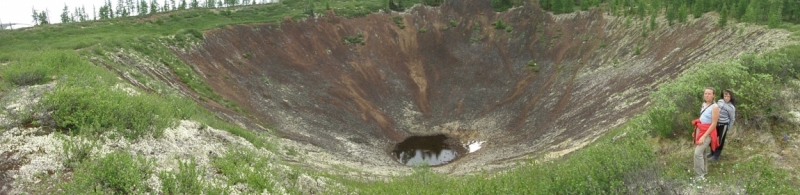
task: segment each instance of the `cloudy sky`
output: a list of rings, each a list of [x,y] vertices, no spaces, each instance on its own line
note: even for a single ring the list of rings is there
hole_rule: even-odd
[[[92,5],[99,9],[100,6],[104,4],[105,0],[3,0],[0,4],[0,22],[5,23],[19,23],[32,24],[33,18],[32,19],[33,8],[38,11],[49,10],[50,23],[60,23],[60,16],[65,4],[68,6],[70,11],[74,11],[76,7],[84,6],[89,17],[93,17],[92,10]],[[112,4],[115,7],[117,0],[111,0]]]

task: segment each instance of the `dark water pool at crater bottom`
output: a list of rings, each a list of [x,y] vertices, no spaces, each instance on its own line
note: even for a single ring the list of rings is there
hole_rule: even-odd
[[[444,165],[456,159],[466,153],[466,149],[456,140],[450,138],[444,135],[436,135],[432,136],[412,136],[401,142],[396,145],[391,154],[395,160],[402,164],[409,166],[419,165],[425,163],[431,166]]]

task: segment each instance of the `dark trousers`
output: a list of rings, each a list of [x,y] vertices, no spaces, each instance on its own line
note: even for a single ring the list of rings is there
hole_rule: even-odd
[[[729,129],[729,124],[727,123],[718,123],[717,128],[717,135],[720,145],[716,148],[714,152],[712,152],[714,156],[718,158],[720,156],[724,146],[725,142],[726,135]]]

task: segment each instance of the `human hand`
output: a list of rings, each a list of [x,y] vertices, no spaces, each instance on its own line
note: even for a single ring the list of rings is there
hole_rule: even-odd
[[[699,138],[700,139],[695,140],[695,144],[698,145],[704,144],[703,143],[703,139],[704,141],[707,135],[704,135]]]

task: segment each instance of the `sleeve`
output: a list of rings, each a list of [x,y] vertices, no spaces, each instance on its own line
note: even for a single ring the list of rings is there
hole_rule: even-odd
[[[730,107],[729,111],[728,109],[730,121],[729,124],[729,128],[733,126],[736,119],[736,110],[735,106],[731,104]]]

